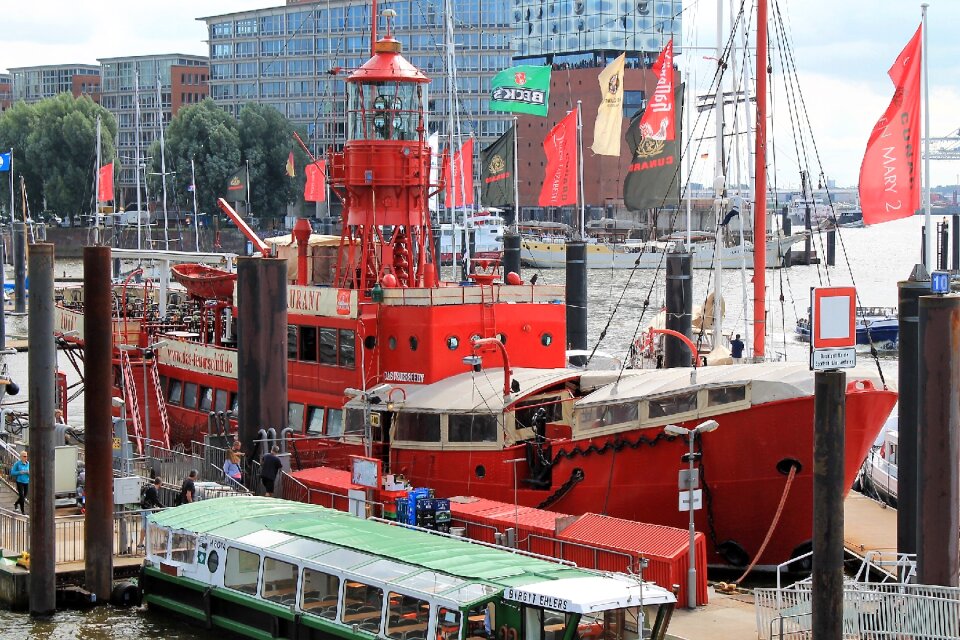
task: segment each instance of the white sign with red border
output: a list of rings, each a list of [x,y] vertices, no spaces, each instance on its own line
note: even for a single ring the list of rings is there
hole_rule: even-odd
[[[856,289],[852,287],[820,287],[811,289],[811,356],[810,367],[814,370],[824,370],[850,368],[856,366],[856,325]]]

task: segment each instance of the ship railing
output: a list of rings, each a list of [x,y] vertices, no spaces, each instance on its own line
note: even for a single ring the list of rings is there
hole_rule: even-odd
[[[501,534],[498,528],[492,525],[468,521],[455,518],[451,520],[451,529],[460,528],[464,530],[464,537],[474,540],[495,543]]]
[[[351,511],[351,502],[358,508],[362,508],[366,517],[383,517],[383,503],[363,498],[351,497],[325,490],[307,486],[284,471],[281,471],[276,481],[274,496],[288,500],[320,505],[342,511]],[[258,487],[258,494],[262,492],[258,473],[257,477]]]
[[[55,562],[59,564],[82,562],[85,558],[85,516],[80,514],[54,516]],[[138,508],[115,511],[113,515],[113,546],[112,551],[114,556],[134,556],[143,555],[143,551],[137,548],[143,524],[142,510]],[[25,552],[30,552],[30,535],[31,525],[29,517],[8,509],[0,508],[0,545],[7,556],[19,555]]]
[[[179,486],[191,470],[196,470],[198,474],[197,480],[203,482],[212,482],[223,485],[228,488],[220,492],[224,495],[243,494],[248,493],[245,487],[228,478],[222,469],[222,461],[219,466],[203,456],[174,450],[158,445],[150,443],[145,446],[145,454],[138,468],[147,472],[140,474],[149,477],[156,473],[165,482]]]
[[[939,640],[960,637],[960,588],[900,583],[864,583],[848,582],[843,585],[843,638],[875,638],[879,640],[912,637]],[[783,589],[767,588],[755,589],[754,596],[758,635],[761,640],[812,637],[812,583],[800,582]]]

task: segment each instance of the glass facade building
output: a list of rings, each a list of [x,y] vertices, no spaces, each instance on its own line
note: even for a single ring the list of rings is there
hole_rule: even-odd
[[[69,65],[48,65],[31,67],[11,68],[13,101],[23,101],[32,103],[67,92],[75,96],[89,95],[96,100],[99,93],[100,71],[98,65],[67,64]]]
[[[178,54],[155,55],[99,59],[102,86],[101,105],[113,114],[117,121],[118,129],[117,151],[121,168],[116,174],[116,182],[120,187],[130,188],[135,186],[136,147],[139,134],[141,154],[140,164],[148,164],[145,158],[148,148],[160,136],[160,124],[167,125],[181,105],[198,102],[207,96],[208,62],[207,57]],[[139,126],[136,117],[136,105],[139,100]]]

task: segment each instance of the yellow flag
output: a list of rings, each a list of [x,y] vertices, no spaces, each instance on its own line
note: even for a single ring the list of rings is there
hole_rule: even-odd
[[[599,83],[602,97],[599,107],[594,129],[594,141],[591,149],[596,154],[601,155],[620,156],[621,131],[623,116],[623,81],[625,61],[625,54],[621,54],[599,74]]]

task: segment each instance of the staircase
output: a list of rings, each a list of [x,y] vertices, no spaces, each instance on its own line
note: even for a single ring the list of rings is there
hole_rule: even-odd
[[[141,415],[136,390],[136,385],[129,356],[127,350],[121,350],[120,354],[121,368],[123,380],[123,388],[127,419],[133,428],[133,434],[135,437],[135,443],[138,454],[143,454],[143,429]]]
[[[155,397],[162,430],[162,436],[161,440],[164,448],[170,449],[170,426],[168,414],[166,408],[166,402],[163,395],[163,391],[159,376],[156,359],[155,358],[150,366],[150,375]],[[147,391],[145,388],[144,393],[145,403],[147,396]],[[149,402],[147,402],[147,410],[149,410]]]

